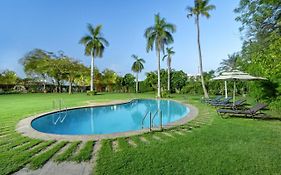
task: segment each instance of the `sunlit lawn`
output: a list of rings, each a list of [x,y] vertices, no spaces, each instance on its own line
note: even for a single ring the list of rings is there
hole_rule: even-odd
[[[280,160],[281,154],[281,123],[277,120],[272,120],[268,121],[239,118],[234,118],[222,119],[216,115],[215,109],[200,103],[198,97],[191,97],[187,95],[173,95],[173,99],[193,104],[199,108],[200,113],[197,119],[198,125],[195,121],[174,130],[164,131],[174,137],[170,137],[161,133],[155,133],[127,138],[123,138],[115,140],[106,140],[102,141],[102,147],[99,155],[95,172],[98,174],[280,174],[281,170]],[[80,143],[74,142],[69,143],[57,142],[50,142],[32,139],[23,137],[14,131],[16,123],[23,118],[38,113],[51,110],[53,100],[62,98],[68,107],[86,104],[90,101],[98,102],[123,99],[140,98],[151,98],[155,96],[154,92],[146,94],[104,94],[91,97],[84,94],[76,94],[72,95],[64,94],[38,94],[6,95],[0,96],[0,163],[0,174],[8,174],[17,171],[26,166],[35,169],[41,167],[51,158],[59,162],[67,160],[79,162],[88,161],[89,159],[88,153],[92,150],[91,143],[85,145],[85,149],[80,151],[80,153],[73,155],[74,151]],[[71,149],[67,150],[59,156],[55,153],[66,144],[69,144]],[[133,140],[137,146],[135,147],[131,145],[126,141],[129,139]],[[118,149],[114,150],[112,144],[113,141],[118,142]],[[142,142],[139,137],[145,137],[150,143]],[[49,151],[38,154],[50,146]],[[160,137],[161,141],[154,139],[154,135]],[[175,130],[182,131],[183,135],[177,134]]]

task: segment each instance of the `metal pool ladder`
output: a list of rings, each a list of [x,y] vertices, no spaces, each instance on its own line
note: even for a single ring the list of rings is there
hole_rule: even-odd
[[[65,119],[67,115],[67,110],[68,110],[66,106],[65,105],[64,101],[61,99],[57,100],[53,100],[53,108],[54,110],[58,110],[58,112],[57,112],[59,116],[54,123],[55,125],[59,122],[57,121],[60,121],[60,123],[64,123],[63,122]],[[64,105],[64,109],[63,107]]]
[[[141,122],[142,128],[143,130],[144,126],[144,122],[146,118],[148,115],[149,113],[149,119],[150,117],[149,122],[149,131],[152,131],[153,126],[154,128],[153,121],[159,111],[160,115],[160,130],[164,129],[163,128],[162,117],[162,112],[159,108],[154,114],[152,118],[152,112],[148,110],[145,114],[143,118],[142,119],[142,124]]]

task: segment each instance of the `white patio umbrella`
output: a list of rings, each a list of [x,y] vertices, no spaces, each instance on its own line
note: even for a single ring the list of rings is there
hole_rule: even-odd
[[[229,80],[230,80],[234,81],[233,100],[233,104],[235,103],[235,99],[236,85],[236,81],[239,80],[266,80],[266,78],[259,77],[255,77],[250,75],[247,73],[237,70],[232,70],[234,71],[224,72],[220,75],[212,79],[213,80],[225,80],[225,93],[227,98],[227,85],[226,81]]]

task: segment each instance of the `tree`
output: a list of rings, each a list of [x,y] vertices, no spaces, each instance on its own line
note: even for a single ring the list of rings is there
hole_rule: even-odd
[[[174,33],[176,30],[176,29],[175,25],[171,24],[166,22],[165,18],[161,18],[159,14],[157,14],[156,16],[155,14],[154,25],[152,26],[147,28],[144,35],[147,40],[147,44],[146,48],[147,52],[152,51],[154,48],[155,46],[157,56],[158,74],[157,93],[157,97],[159,98],[161,97],[161,93],[160,74],[160,57],[161,51],[164,52],[164,49],[166,45],[173,43],[174,40],[172,34],[170,33]]]
[[[18,61],[23,65],[24,69],[24,71],[28,77],[32,77],[34,79],[40,79],[43,83],[44,88],[43,91],[45,91],[45,85],[47,81],[49,74],[51,68],[49,64],[50,63],[51,55],[47,52],[41,49],[35,49],[29,52],[22,58]]]
[[[175,53],[173,50],[173,47],[169,48],[166,48],[166,53],[168,54],[164,55],[163,59],[164,61],[166,57],[167,61],[167,65],[168,77],[167,81],[168,81],[167,89],[169,93],[170,91],[170,81],[171,67],[171,63],[172,55],[176,54]]]
[[[112,91],[113,87],[115,84],[117,79],[117,75],[114,71],[109,69],[105,69],[102,73],[103,73],[103,77],[102,77],[105,87],[105,91],[110,92]]]
[[[221,63],[220,62],[220,67],[216,70],[219,72],[227,71],[231,71],[237,69],[239,69],[239,59],[240,57],[238,53],[233,53],[232,55],[228,55],[228,59],[223,59]]]
[[[105,47],[109,45],[108,41],[104,38],[101,32],[102,27],[103,26],[99,25],[95,27],[90,24],[88,24],[88,28],[89,34],[86,35],[80,39],[79,43],[84,45],[85,47],[85,55],[90,56],[91,56],[91,83],[90,90],[93,91],[94,89],[94,58],[98,57],[102,58]]]
[[[241,53],[241,60],[243,64],[241,64],[242,70],[246,71],[253,75],[265,77],[269,80],[265,82],[258,81],[252,82],[249,87],[251,89],[249,94],[253,96],[257,99],[267,99],[271,98],[271,102],[279,98],[279,107],[281,103],[280,93],[281,95],[281,52],[280,48],[281,44],[281,2],[277,0],[240,0],[239,7],[234,10],[238,14],[237,21],[241,22],[242,26],[239,28],[246,34],[243,38],[244,42]]]
[[[131,68],[132,71],[136,73],[136,93],[138,93],[138,88],[139,90],[138,85],[138,74],[144,69],[144,65],[143,65],[145,62],[145,60],[141,58],[136,55],[133,54],[131,57],[135,60],[133,63],[132,67]]]
[[[76,84],[83,87],[81,90],[81,92],[84,92],[86,89],[86,85],[89,85],[90,83],[90,68],[83,65],[84,66],[80,67],[79,72],[79,76],[75,77],[74,82]]]
[[[209,98],[207,90],[205,86],[203,74],[203,65],[200,41],[200,19],[200,15],[205,17],[208,18],[210,17],[209,11],[216,9],[214,5],[209,5],[209,0],[194,0],[194,7],[189,7],[188,5],[187,9],[188,15],[187,13],[187,18],[189,18],[193,16],[195,16],[195,21],[197,28],[197,40],[199,55],[199,66],[201,78],[201,82],[205,98]]]
[[[181,70],[182,71],[172,71],[172,82],[171,84],[175,91],[177,92],[181,91],[181,90],[185,85],[188,79],[187,74]]]
[[[15,72],[10,70],[5,70],[2,72],[0,72],[0,84],[7,85],[15,85],[18,79],[18,78]]]
[[[123,77],[123,82],[126,89],[126,92],[129,92],[130,91],[130,87],[133,87],[135,79],[135,78],[132,74],[128,73]]]

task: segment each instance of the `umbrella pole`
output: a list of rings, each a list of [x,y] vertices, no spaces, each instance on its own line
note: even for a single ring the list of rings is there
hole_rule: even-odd
[[[235,103],[235,99],[236,85],[236,81],[234,79],[234,83],[233,94],[233,107]]]
[[[227,83],[227,81],[224,81],[225,89],[225,98],[229,97],[228,96]]]

